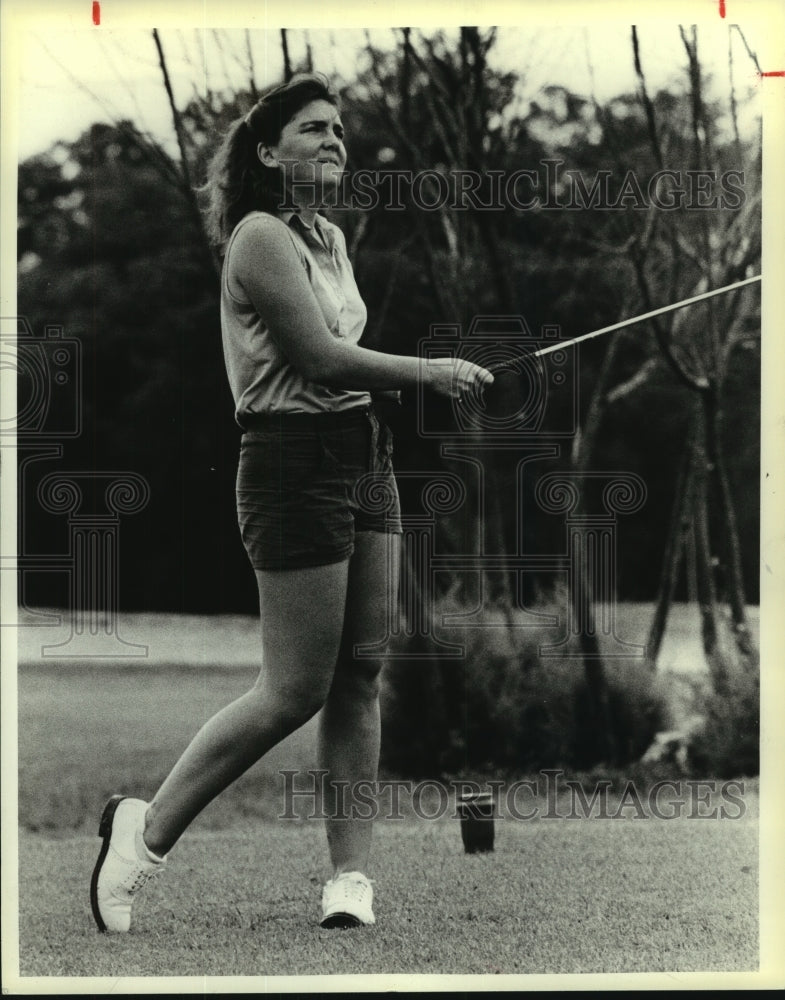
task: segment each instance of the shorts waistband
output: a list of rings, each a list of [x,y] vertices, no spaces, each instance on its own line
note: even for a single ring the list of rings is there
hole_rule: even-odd
[[[337,411],[328,411],[317,413],[290,413],[244,414],[237,420],[243,431],[266,430],[284,431],[289,430],[324,430],[349,426],[367,420],[373,412],[372,406],[363,406]]]

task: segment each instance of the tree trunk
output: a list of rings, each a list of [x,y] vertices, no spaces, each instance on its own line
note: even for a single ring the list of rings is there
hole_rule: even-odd
[[[677,480],[671,520],[666,541],[656,602],[647,642],[647,658],[650,670],[655,671],[677,582],[683,555],[687,531],[689,530],[695,474],[695,438],[696,426],[693,420]]]
[[[590,699],[589,710],[593,720],[599,754],[598,762],[613,764],[618,761],[618,748],[614,733],[613,718],[610,706],[604,663],[595,630],[590,633],[581,633],[580,645],[584,663],[584,674]],[[593,593],[586,593],[586,600],[593,609],[594,601]],[[590,585],[585,575],[581,585],[590,591]]]
[[[280,33],[283,61],[284,77],[284,81],[287,82],[292,78],[292,70],[289,53],[287,33],[287,29],[281,27]]]
[[[579,641],[584,665],[584,673],[590,700],[590,708],[602,761],[613,762],[618,759],[618,749],[614,735],[613,721],[608,694],[605,666],[595,627],[581,629]],[[573,448],[571,456],[571,467],[579,473],[587,470],[590,464],[596,439],[605,410],[606,392],[618,344],[618,336],[614,335],[607,346],[589,405],[584,429]],[[582,620],[581,603],[589,607],[593,620],[595,603],[593,587],[582,564],[580,587],[573,590],[573,613],[578,621]],[[576,480],[580,494],[578,504],[580,510],[585,507],[580,475]]]
[[[736,515],[725,460],[720,428],[721,420],[720,393],[718,389],[703,395],[704,417],[706,426],[707,456],[719,499],[719,511],[722,522],[721,532],[725,548],[727,579],[727,594],[734,626],[734,633],[737,647],[745,663],[749,665],[755,656],[755,648],[747,622],[746,603],[741,562],[741,552]]]
[[[703,647],[715,692],[722,693],[727,687],[727,670],[719,644],[720,628],[710,536],[708,497],[708,486],[709,472],[706,445],[707,430],[703,400],[697,400],[698,437],[696,443],[695,494],[693,509],[693,522],[695,535],[696,575]]]
[[[153,28],[152,34],[158,55],[160,67],[171,113],[180,156],[180,178],[179,187],[186,201],[200,237],[205,256],[210,262],[216,277],[220,278],[222,264],[207,236],[202,215],[199,209],[195,192],[192,184],[181,116],[176,105],[167,64],[158,30]]]

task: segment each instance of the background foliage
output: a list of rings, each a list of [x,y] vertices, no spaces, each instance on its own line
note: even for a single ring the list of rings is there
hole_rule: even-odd
[[[151,483],[150,506],[122,525],[121,601],[127,608],[202,611],[255,610],[253,583],[235,525],[233,486],[238,440],[221,355],[215,262],[198,225],[191,188],[204,177],[205,164],[222,128],[254,101],[251,91],[197,96],[179,114],[188,189],[180,166],[129,121],[94,125],[74,143],[61,143],[21,164],[19,178],[19,308],[36,332],[57,323],[84,345],[84,433],[65,447],[69,468],[135,470]],[[745,205],[735,211],[669,213],[681,242],[679,287],[666,281],[668,232],[648,236],[653,216],[629,197],[620,208],[423,212],[408,199],[404,211],[335,211],[332,218],[347,231],[359,286],[370,308],[366,344],[390,351],[415,353],[433,321],[466,323],[479,314],[521,314],[536,335],[542,324],[558,323],[570,337],[647,308],[633,274],[631,246],[636,243],[661,305],[702,277],[698,228],[708,219],[714,242],[746,207],[752,232],[759,223],[754,208],[758,184],[756,151],[717,126],[705,141],[714,169],[745,169]],[[486,64],[494,33],[465,29],[458,45],[439,33],[417,40],[406,32],[398,50],[369,51],[356,79],[343,93],[352,168],[505,171],[527,167],[542,172],[543,161],[557,159],[591,183],[598,171],[609,170],[614,194],[631,166],[644,185],[663,149],[667,167],[683,171],[694,165],[688,90],[657,93],[650,103],[660,129],[655,146],[641,94],[622,94],[602,106],[558,86],[521,103],[516,75],[495,72]],[[653,599],[690,412],[690,393],[658,354],[652,330],[638,326],[624,333],[615,350],[613,383],[605,390],[603,426],[591,449],[591,468],[635,471],[647,482],[648,499],[642,511],[625,520],[619,555],[619,597]],[[724,389],[722,430],[736,505],[746,597],[757,600],[759,352],[755,302],[749,298],[744,334],[735,342]],[[417,435],[415,399],[404,397],[403,406],[389,415],[397,433],[397,468],[430,469],[441,466],[435,447]],[[514,454],[497,455],[501,539],[508,545],[515,531]],[[605,359],[604,342],[582,348],[577,375],[584,428]],[[525,526],[529,550],[552,551],[561,543],[561,525],[529,517]],[[61,603],[54,575],[28,581],[28,603]],[[51,516],[32,503],[25,516],[30,539],[54,539]],[[699,354],[706,312],[696,308],[683,338]],[[572,401],[570,391],[549,400],[548,420],[558,427]],[[433,399],[434,421],[450,422],[449,405]],[[500,378],[499,405],[516,387]],[[718,123],[720,108],[708,108],[703,120]],[[445,522],[441,544],[456,547]],[[566,452],[556,464],[570,465]]]
[[[394,353],[417,354],[433,323],[471,325],[478,316],[522,316],[537,339],[543,326],[557,324],[569,338],[760,271],[760,148],[738,134],[736,92],[725,102],[707,98],[695,31],[681,30],[685,56],[684,84],[650,95],[632,29],[638,89],[602,103],[558,85],[527,96],[523,79],[488,64],[497,33],[467,26],[456,37],[401,29],[389,51],[368,47],[342,97],[352,170],[377,171],[379,205],[332,209],[331,216],[345,231],[359,287],[370,309],[365,345]],[[53,323],[81,342],[83,359],[83,433],[64,445],[64,469],[135,471],[150,483],[150,503],[121,526],[119,595],[124,609],[255,613],[256,587],[235,525],[234,486],[239,437],[223,366],[218,309],[219,263],[204,234],[199,211],[200,184],[221,132],[258,97],[251,66],[247,89],[197,94],[179,109],[168,90],[180,154],[179,162],[129,120],[94,125],[79,138],[24,161],[19,167],[19,309],[37,334]],[[543,433],[577,423],[578,430],[554,458],[529,465],[519,496],[516,452],[485,446],[491,503],[482,515],[471,498],[461,513],[438,522],[436,550],[463,553],[482,536],[487,553],[512,551],[522,518],[524,552],[562,552],[564,519],[537,511],[533,492],[537,478],[547,471],[635,472],[647,485],[643,508],[619,520],[617,598],[656,602],[648,649],[654,664],[672,599],[696,601],[712,686],[704,700],[705,723],[692,762],[700,771],[757,769],[757,656],[743,610],[758,599],[760,347],[757,287],[586,344],[574,356],[573,383],[549,395]],[[639,757],[668,715],[653,673],[605,667],[594,635],[583,641],[584,674],[568,662],[540,663],[536,631],[520,642],[511,629],[476,634],[464,668],[428,658],[392,671],[385,695],[388,767],[405,772],[442,773],[491,767],[591,766],[598,761],[628,762]],[[432,172],[431,182],[470,170],[482,178],[477,198],[488,201],[491,176],[507,177],[524,167],[538,175],[539,206],[498,210],[440,204],[427,211],[406,193],[401,211],[386,208],[384,190],[391,171]],[[421,435],[414,392],[385,413],[396,437],[396,470],[430,473],[448,467],[436,439]],[[63,551],[67,528],[35,502],[37,481],[52,468],[42,461],[25,469],[24,551]],[[554,595],[554,579],[529,573],[523,581],[501,576],[488,584],[503,616]],[[22,599],[26,605],[68,605],[64,574],[27,574]],[[666,211],[645,195],[649,179],[662,169],[674,170],[688,202]],[[524,386],[521,375],[501,375],[487,397],[491,411],[513,413]],[[597,178],[607,178],[609,203],[570,203],[577,176],[589,190]],[[428,421],[452,434],[457,428],[449,401],[428,399]],[[411,478],[400,477],[404,511],[415,511],[420,500]],[[465,597],[458,580],[444,580],[440,608]],[[735,171],[736,196],[721,200],[728,171]],[[165,53],[155,32],[164,82],[168,84]],[[589,510],[598,498],[586,488],[580,503]],[[693,194],[702,174],[705,197]]]

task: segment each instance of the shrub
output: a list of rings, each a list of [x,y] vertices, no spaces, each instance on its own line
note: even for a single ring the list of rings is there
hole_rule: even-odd
[[[697,710],[705,721],[691,739],[689,758],[690,770],[700,777],[727,778],[759,775],[760,670],[757,661],[750,658],[745,662],[740,657],[725,655],[723,659],[723,670],[721,679],[698,695]]]
[[[463,773],[470,771],[535,771],[545,767],[588,769],[603,760],[578,646],[570,641],[557,656],[542,656],[541,649],[554,643],[554,629],[521,617],[520,622],[510,623],[498,608],[483,627],[439,628],[438,638],[465,646],[464,659],[419,659],[411,662],[390,660],[385,671],[383,691],[383,767],[408,776]],[[667,725],[664,697],[657,681],[645,668],[642,661],[609,661],[606,676],[612,733],[618,753],[616,764],[631,762],[646,750],[655,733]],[[446,613],[469,613],[446,599],[437,607],[435,619],[438,623]],[[401,641],[396,650],[406,652],[416,648],[414,639]],[[541,613],[558,613],[555,607],[538,608]]]

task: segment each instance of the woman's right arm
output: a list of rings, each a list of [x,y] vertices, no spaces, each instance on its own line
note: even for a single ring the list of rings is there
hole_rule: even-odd
[[[485,369],[464,360],[448,358],[426,360],[377,352],[337,339],[328,329],[304,268],[283,222],[268,216],[259,216],[247,222],[237,234],[231,248],[232,274],[270,330],[272,338],[290,363],[308,380],[336,388],[365,390],[410,388],[422,383],[447,396],[457,396],[479,385],[492,383],[494,377]]]

